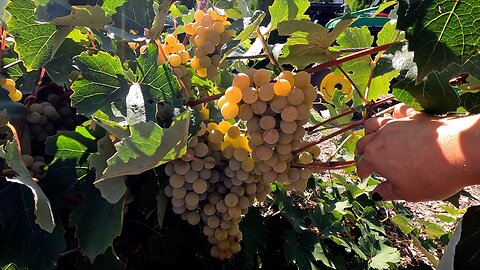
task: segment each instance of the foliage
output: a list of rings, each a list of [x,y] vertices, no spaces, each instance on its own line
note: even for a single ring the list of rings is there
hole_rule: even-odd
[[[200,53],[193,45],[201,42],[187,36],[196,18],[193,2],[114,0],[96,1],[14,0],[0,1],[2,29],[7,29],[0,50],[0,80],[11,78],[24,95],[22,102],[14,102],[6,91],[7,85],[2,82],[0,90],[0,240],[0,265],[4,269],[147,269],[160,266],[167,268],[246,269],[398,269],[401,255],[389,239],[388,228],[394,225],[435,263],[434,252],[436,243],[446,243],[451,234],[441,226],[455,222],[464,211],[447,206],[435,216],[440,222],[433,223],[413,217],[399,204],[373,202],[369,194],[379,182],[375,178],[358,179],[351,167],[355,144],[364,131],[351,129],[359,125],[352,113],[373,114],[371,109],[392,93],[396,99],[434,114],[457,112],[479,113],[478,26],[473,15],[480,7],[476,0],[454,1],[398,1],[395,17],[376,34],[366,27],[349,27],[355,19],[347,13],[332,30],[313,22],[305,14],[310,1],[276,0],[267,6],[265,1],[199,1],[202,10],[212,7],[216,14],[217,28],[228,34],[225,41],[202,61],[218,60],[214,76],[205,76],[188,61],[175,65],[175,54],[185,50],[190,58]],[[202,226],[191,226],[176,214],[163,191],[169,182],[165,164],[180,158],[189,158],[188,141],[202,128],[201,123],[223,119],[214,99],[231,87],[234,73],[249,72],[249,67],[266,68],[274,78],[284,69],[312,73],[312,82],[317,89],[326,72],[331,72],[351,82],[351,89],[341,89],[342,83],[330,81],[331,95],[327,100],[324,89],[316,90],[325,98],[319,100],[334,118],[325,119],[316,111],[306,112],[311,125],[318,125],[319,131],[309,127],[309,131],[333,137],[332,126],[341,129],[333,144],[337,149],[311,164],[317,172],[309,181],[306,190],[290,191],[285,183],[271,183],[265,203],[258,202],[245,213],[240,224],[242,250],[231,260],[221,261],[211,258],[207,239],[202,234]],[[48,124],[28,125],[33,105],[46,100],[54,104],[51,94],[60,91],[78,115],[62,115],[73,127],[62,126],[42,141],[30,129]],[[469,253],[479,227],[473,222],[471,227],[465,227],[455,257],[478,260],[478,255]],[[33,171],[24,155],[38,156],[45,161]],[[165,40],[174,34],[182,44],[173,53]],[[355,9],[372,1],[349,1]],[[468,211],[465,219],[475,219],[478,209]],[[323,172],[323,169],[343,169],[341,173]],[[50,81],[62,86],[56,91]],[[248,125],[237,123],[244,131]]]

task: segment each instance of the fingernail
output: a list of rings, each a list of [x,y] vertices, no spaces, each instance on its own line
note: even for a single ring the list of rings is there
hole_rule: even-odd
[[[383,198],[379,193],[375,192],[372,194],[372,199],[377,202],[380,201],[384,200],[383,199]]]

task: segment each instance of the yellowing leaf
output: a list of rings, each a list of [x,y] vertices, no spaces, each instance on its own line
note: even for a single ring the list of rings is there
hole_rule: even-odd
[[[67,16],[55,18],[53,21],[56,25],[71,26],[82,26],[91,28],[96,29],[103,29],[105,25],[112,23],[112,19],[110,16],[106,16],[105,13],[100,6],[96,5],[94,6],[86,5],[84,6],[72,6],[71,14],[67,15]]]

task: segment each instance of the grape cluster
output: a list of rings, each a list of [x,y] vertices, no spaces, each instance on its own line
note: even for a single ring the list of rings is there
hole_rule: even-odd
[[[230,25],[226,16],[219,15],[215,10],[209,8],[206,12],[202,10],[197,10],[194,15],[195,21],[186,25],[185,26],[185,31],[190,37],[190,43],[195,46],[194,55],[190,63],[191,67],[195,70],[198,76],[202,77],[206,77],[211,80],[215,80],[218,74],[218,68],[222,58],[220,55],[220,48],[229,40],[233,33],[231,30],[225,30],[226,26]]]
[[[16,82],[11,79],[7,78],[0,78],[0,87],[1,87],[8,91],[9,95],[8,93],[9,98],[13,101],[20,101],[22,98],[22,92],[16,89],[15,83]]]
[[[175,76],[182,81],[187,88],[191,88],[191,81],[192,75],[187,69],[185,65],[189,60],[190,56],[185,47],[174,35],[167,35],[165,39],[165,43],[162,47],[164,53],[172,69]],[[164,64],[165,60],[162,55],[163,54],[159,53],[157,62],[159,65]]]
[[[291,163],[297,161],[304,164],[311,163],[320,153],[320,148],[316,145],[294,157],[292,152],[302,146],[302,140],[305,134],[303,126],[307,121],[310,109],[317,96],[317,92],[310,82],[310,75],[304,71],[294,74],[289,71],[282,71],[272,83],[270,72],[264,69],[256,70],[251,69],[246,73],[240,73],[235,76],[231,87],[226,90],[224,96],[219,99],[218,105],[224,118],[228,119],[237,118],[246,122],[249,139],[249,145],[252,150],[252,157],[256,163],[258,170],[262,172],[263,183],[271,183],[275,181],[282,183],[289,189],[304,190],[312,173],[311,169],[291,167]]]
[[[165,194],[170,197],[173,207],[173,211],[193,226],[202,223],[203,233],[208,237],[208,241],[212,244],[211,255],[222,260],[230,257],[241,250],[240,242],[243,238],[239,226],[241,216],[247,213],[248,209],[255,201],[264,201],[271,190],[269,186],[260,181],[260,172],[255,170],[255,163],[251,155],[251,151],[247,138],[237,125],[233,125],[225,120],[218,124],[213,122],[206,125],[202,122],[199,132],[188,141],[187,153],[181,158],[168,163],[165,167],[165,172],[169,177],[169,183],[165,188]]]
[[[39,155],[31,157],[33,156],[29,154],[22,154],[22,159],[32,178],[33,177],[34,177],[38,179],[42,179],[46,176],[46,172],[43,171],[42,167],[46,165],[44,157]]]
[[[75,109],[71,107],[67,100],[67,96],[63,94],[51,93],[46,97],[46,101],[42,102],[38,101],[35,103],[30,104],[28,108],[31,112],[25,117],[29,126],[30,136],[33,142],[44,143],[47,137],[56,134],[57,130],[74,130],[78,123]]]

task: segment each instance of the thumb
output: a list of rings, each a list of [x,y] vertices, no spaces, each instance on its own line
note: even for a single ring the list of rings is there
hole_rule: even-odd
[[[395,188],[393,184],[388,181],[387,181],[380,183],[373,191],[372,195],[372,199],[376,201],[387,200],[385,201],[396,200],[401,199],[399,195],[395,192]]]
[[[393,115],[393,117],[397,119],[400,118],[409,117],[413,117],[421,113],[410,106],[407,105],[402,103],[401,104],[397,104],[394,108]]]

